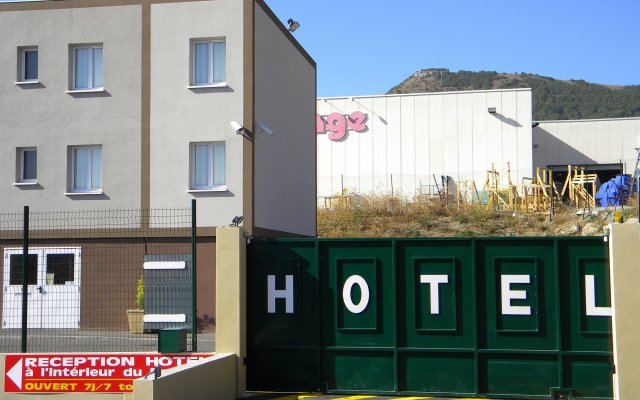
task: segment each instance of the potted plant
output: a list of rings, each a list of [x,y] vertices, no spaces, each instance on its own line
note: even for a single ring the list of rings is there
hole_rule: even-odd
[[[142,276],[141,275],[137,282],[136,293],[136,309],[131,309],[127,310],[127,314],[130,332],[136,334],[140,334],[144,332],[144,324],[143,320],[144,314],[144,285]]]

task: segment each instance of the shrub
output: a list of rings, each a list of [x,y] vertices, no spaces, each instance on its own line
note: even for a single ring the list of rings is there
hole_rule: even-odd
[[[144,287],[143,276],[141,275],[137,282],[136,293],[136,308],[140,310],[144,309]]]

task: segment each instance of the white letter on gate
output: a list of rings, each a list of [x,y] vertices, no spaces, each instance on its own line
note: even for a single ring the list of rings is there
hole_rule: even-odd
[[[353,275],[348,278],[345,282],[343,289],[343,301],[347,309],[354,314],[358,314],[363,312],[367,308],[369,300],[369,289],[366,281],[361,276],[357,275]],[[361,293],[361,297],[360,302],[356,305],[352,302],[351,293],[352,288],[355,283],[360,287]]]
[[[276,314],[276,299],[280,298],[285,300],[286,308],[286,313],[290,314],[294,313],[294,298],[293,279],[293,275],[285,275],[285,290],[275,290],[275,275],[268,275],[268,313],[272,314]]]
[[[596,306],[595,291],[595,275],[585,275],[585,294],[586,316],[611,316],[612,312],[611,307],[600,307]]]
[[[511,300],[514,299],[525,300],[527,297],[527,292],[523,290],[511,290],[511,283],[530,283],[530,275],[501,275],[501,295],[502,315],[531,315],[531,308],[528,306],[511,306]]]
[[[430,314],[439,314],[439,284],[448,283],[448,275],[420,275],[420,283],[430,283]]]

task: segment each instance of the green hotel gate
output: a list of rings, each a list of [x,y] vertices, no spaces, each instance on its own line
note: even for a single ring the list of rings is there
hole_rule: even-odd
[[[252,241],[248,250],[248,388],[254,390],[323,390],[329,393],[363,393],[542,398],[612,399],[612,350],[608,252],[603,238],[584,238],[361,239],[341,240],[292,239]]]

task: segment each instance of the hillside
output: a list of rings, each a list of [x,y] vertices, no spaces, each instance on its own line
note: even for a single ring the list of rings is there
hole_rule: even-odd
[[[514,74],[485,71],[476,72],[466,71],[453,72],[443,68],[433,68],[418,71],[391,90],[386,94],[414,93],[519,88],[533,88],[533,120],[555,120],[640,117],[640,85],[626,86],[617,86],[588,83],[582,80],[571,80],[567,81],[526,73]]]

